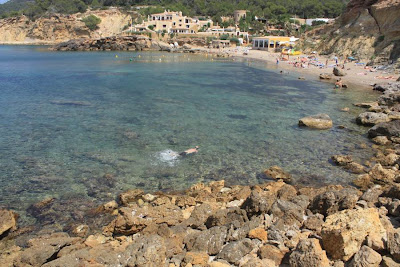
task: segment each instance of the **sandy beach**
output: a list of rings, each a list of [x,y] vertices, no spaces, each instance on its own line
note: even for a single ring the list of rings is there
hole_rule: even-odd
[[[399,73],[395,73],[385,70],[376,69],[376,71],[371,71],[372,67],[365,67],[365,65],[357,64],[353,62],[349,62],[345,64],[345,71],[347,75],[341,77],[344,84],[351,86],[360,86],[370,88],[375,84],[395,81],[400,77]],[[322,68],[305,63],[305,68],[299,67],[294,67],[294,62],[300,62],[300,58],[308,55],[302,55],[298,56],[290,56],[288,61],[279,60],[278,67],[284,71],[293,72],[297,72],[300,78],[302,75],[313,76],[318,80],[321,73],[332,74],[332,80],[323,80],[325,81],[334,83],[339,77],[333,76],[333,69],[335,65],[335,61],[333,60],[333,56],[329,57],[325,56],[317,55],[318,61],[325,63],[328,58],[328,66]],[[232,57],[243,58],[265,61],[269,63],[277,64],[276,62],[277,58],[280,58],[281,54],[272,52],[257,50],[252,50],[250,49],[246,55],[243,53],[244,49],[242,48],[227,48],[223,49],[207,49],[207,52],[213,54],[227,54]],[[343,64],[343,61],[339,61],[339,64]]]

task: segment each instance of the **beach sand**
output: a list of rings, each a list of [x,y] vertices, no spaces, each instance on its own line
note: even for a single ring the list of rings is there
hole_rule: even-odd
[[[344,71],[348,74],[342,77],[337,77],[333,75],[333,69],[335,62],[331,57],[329,58],[325,56],[317,55],[318,61],[325,63],[328,58],[328,67],[324,68],[320,68],[311,64],[306,68],[294,67],[293,63],[300,60],[297,59],[305,55],[301,55],[299,56],[290,56],[289,61],[285,61],[279,60],[278,68],[285,71],[298,73],[299,77],[303,75],[314,77],[318,80],[321,73],[325,73],[332,74],[332,80],[324,80],[333,84],[337,79],[342,78],[342,83],[352,86],[361,86],[370,89],[372,85],[379,83],[383,83],[396,81],[399,77],[399,73],[389,73],[384,70],[377,70],[376,72],[372,72],[368,69],[364,69],[365,65],[359,65],[349,62],[345,64],[345,68]],[[271,64],[276,64],[276,60],[280,57],[281,53],[275,53],[266,51],[254,50],[249,50],[247,55],[243,55],[243,48],[227,48],[223,49],[207,49],[206,52],[213,54],[227,54],[232,57],[253,59],[254,60],[259,60],[267,62]],[[393,77],[389,79],[377,78],[379,77]],[[339,64],[343,64],[342,60]]]

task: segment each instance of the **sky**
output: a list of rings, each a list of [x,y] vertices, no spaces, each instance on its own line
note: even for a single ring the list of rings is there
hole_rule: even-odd
[[[0,0],[0,4],[2,4],[8,1],[9,0]]]

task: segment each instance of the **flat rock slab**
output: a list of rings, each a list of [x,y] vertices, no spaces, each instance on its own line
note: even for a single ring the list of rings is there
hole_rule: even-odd
[[[320,130],[326,129],[330,129],[333,125],[333,123],[329,115],[325,114],[316,114],[318,115],[314,115],[302,118],[301,120],[300,118],[298,125],[316,129],[322,129]]]

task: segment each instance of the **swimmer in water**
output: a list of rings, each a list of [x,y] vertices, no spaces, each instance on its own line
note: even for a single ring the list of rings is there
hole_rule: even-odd
[[[192,148],[184,151],[178,154],[181,156],[184,156],[196,153],[198,152],[199,146],[195,146],[195,148]]]

